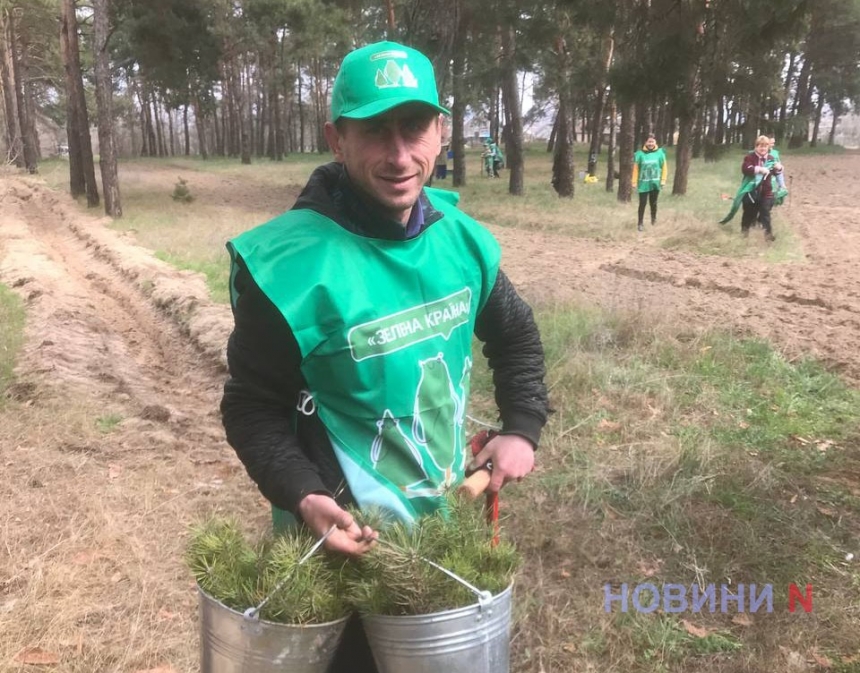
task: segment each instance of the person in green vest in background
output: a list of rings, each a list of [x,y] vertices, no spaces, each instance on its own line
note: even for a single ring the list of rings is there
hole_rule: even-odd
[[[227,346],[229,372],[220,407],[227,438],[264,497],[272,504],[276,527],[299,523],[320,537],[335,526],[324,546],[331,552],[360,556],[373,546],[376,533],[347,511],[348,507],[381,509],[393,518],[409,521],[444,506],[446,493],[459,484],[468,470],[492,462],[491,492],[530,474],[548,409],[543,348],[532,312],[500,267],[501,248],[489,231],[457,207],[458,194],[425,187],[441,149],[442,118],[450,112],[439,103],[432,64],[421,52],[395,42],[381,42],[358,49],[345,56],[332,88],[331,117],[324,130],[335,161],[316,168],[291,210],[230,240],[231,298],[235,325]],[[474,334],[480,340],[492,371],[501,430],[473,459],[465,435]],[[349,622],[331,673],[373,673],[376,669],[358,619]]]
[[[777,183],[776,199],[781,201],[788,193],[785,183],[784,165],[783,170],[775,175],[776,185]],[[769,139],[769,152],[775,162],[782,164],[779,151],[775,148],[776,138],[771,136]]]
[[[655,135],[649,134],[642,148],[635,153],[634,160],[632,181],[639,194],[638,223],[638,231],[643,231],[643,225],[646,203],[650,203],[651,224],[656,225],[657,203],[661,188],[665,185],[668,169],[665,153],[662,148],[658,147]]]

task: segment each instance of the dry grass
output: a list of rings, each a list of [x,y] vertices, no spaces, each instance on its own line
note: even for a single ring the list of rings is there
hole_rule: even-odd
[[[188,526],[206,512],[222,510],[241,514],[261,527],[266,523],[264,513],[235,469],[225,470],[237,483],[231,489],[201,466],[192,453],[178,453],[166,447],[142,446],[134,439],[139,429],[127,420],[109,433],[99,431],[97,421],[105,411],[78,397],[40,393],[30,402],[10,402],[0,426],[3,466],[0,500],[5,503],[0,523],[0,671],[31,670],[19,660],[36,647],[58,662],[49,669],[64,673],[147,670],[168,663],[177,671],[197,670],[196,596],[192,579],[182,560]]]

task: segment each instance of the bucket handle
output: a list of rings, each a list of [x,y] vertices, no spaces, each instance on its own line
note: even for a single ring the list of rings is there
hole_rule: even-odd
[[[337,524],[333,524],[326,532],[297,563],[293,570],[287,574],[269,594],[255,607],[250,607],[244,611],[243,616],[249,620],[257,620],[262,609],[269,601],[286,583],[291,577],[296,568],[301,565],[311,557],[323,544],[327,539],[337,528]]]
[[[452,571],[433,561],[427,558],[419,556],[418,558],[444,573],[464,586],[477,595],[480,607],[482,611],[492,603],[493,597],[492,593],[486,590],[480,590],[470,583]],[[406,551],[397,546],[378,537],[376,541],[400,552]]]

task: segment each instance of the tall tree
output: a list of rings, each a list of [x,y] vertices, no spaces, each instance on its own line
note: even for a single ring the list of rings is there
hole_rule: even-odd
[[[506,160],[510,175],[508,192],[512,195],[519,196],[524,194],[524,166],[522,113],[517,74],[517,46],[515,26],[510,25],[501,27],[502,60],[501,65],[501,84],[506,116]]]
[[[6,161],[20,168],[25,166],[22,135],[16,93],[15,70],[13,66],[14,56],[9,35],[10,31],[10,16],[8,8],[4,8],[0,14],[0,85],[3,91],[6,147]]]
[[[122,217],[122,211],[117,166],[117,160],[114,136],[112,105],[112,96],[113,84],[108,54],[109,24],[109,0],[92,0],[94,13],[93,21],[94,33],[93,43],[98,117],[99,155],[105,211],[107,215],[116,218]]]
[[[94,207],[99,204],[99,195],[95,177],[94,162],[89,126],[89,121],[84,92],[81,68],[75,0],[61,0],[61,39],[66,79],[66,85],[69,145],[70,151],[70,183],[72,196],[77,196],[86,192],[88,207]],[[76,155],[73,160],[73,150]]]

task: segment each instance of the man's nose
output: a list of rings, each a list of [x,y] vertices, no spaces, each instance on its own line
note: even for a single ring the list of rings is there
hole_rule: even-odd
[[[389,135],[388,142],[388,154],[389,160],[393,163],[401,164],[407,161],[410,155],[408,138],[403,134],[399,128],[394,128]]]

